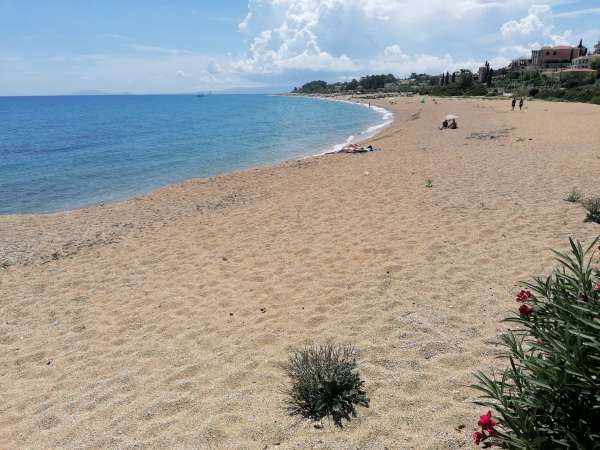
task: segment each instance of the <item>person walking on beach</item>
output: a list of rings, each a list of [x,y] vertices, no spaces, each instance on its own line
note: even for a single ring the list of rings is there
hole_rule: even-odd
[[[524,102],[523,98],[521,98],[519,103],[519,107],[521,111],[522,110],[524,103]]]
[[[512,101],[512,108],[513,112],[515,110],[516,102],[516,98],[513,98]]]

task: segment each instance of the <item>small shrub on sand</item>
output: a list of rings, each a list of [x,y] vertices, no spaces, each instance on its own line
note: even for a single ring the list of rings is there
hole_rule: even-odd
[[[581,201],[583,197],[583,193],[575,188],[573,188],[567,195],[564,200],[568,202],[575,203],[577,203]]]
[[[426,182],[425,187],[428,188],[432,188],[433,186],[433,181],[430,179],[426,180]]]
[[[291,386],[288,390],[287,410],[292,415],[297,415],[316,421],[320,421],[326,417],[331,418],[336,426],[342,427],[342,420],[350,421],[352,417],[356,417],[356,406],[369,407],[369,401],[363,388],[364,383],[358,371],[357,362],[358,352],[351,346],[326,344],[324,345],[315,345],[292,351],[284,368],[291,382]]]
[[[586,199],[581,203],[588,212],[587,221],[598,223],[600,224],[600,197],[594,197]]]
[[[502,335],[501,340],[508,366],[501,374],[490,377],[480,372],[476,376],[478,382],[473,387],[483,395],[477,404],[492,409],[478,419],[478,431],[472,434],[475,443],[493,444],[510,449],[597,449],[600,439],[600,269],[592,267],[600,238],[585,250],[579,242],[572,241],[570,254],[556,253],[559,266],[548,278],[536,278],[517,294],[518,310],[505,320],[515,328]]]

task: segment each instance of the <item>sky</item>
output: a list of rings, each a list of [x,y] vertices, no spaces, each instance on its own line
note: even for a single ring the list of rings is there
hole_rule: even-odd
[[[413,72],[434,74],[464,68],[476,69],[487,59],[497,68],[543,44],[577,44],[581,38],[590,49],[600,38],[600,0],[202,0],[105,0],[92,2],[83,0],[0,0],[0,95],[58,95],[89,91],[120,93],[259,92],[282,92],[311,80],[342,81],[372,73],[391,73],[402,77]]]

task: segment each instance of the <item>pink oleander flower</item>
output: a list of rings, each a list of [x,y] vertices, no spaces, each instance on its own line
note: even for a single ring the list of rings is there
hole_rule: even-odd
[[[478,422],[478,426],[482,427],[483,430],[487,430],[493,428],[496,424],[496,420],[495,422],[492,418],[492,413],[493,412],[489,411],[484,415],[480,416],[480,418]]]
[[[517,301],[524,302],[529,300],[532,296],[531,292],[527,290],[521,290],[517,295]]]
[[[532,308],[526,304],[524,304],[519,307],[519,312],[522,316],[527,317],[531,315],[533,311],[533,308]]]
[[[472,438],[475,445],[479,445],[482,440],[483,440],[485,435],[480,432],[475,432],[473,433],[472,434]]]
[[[595,287],[596,290],[600,291],[600,283],[598,283]]]

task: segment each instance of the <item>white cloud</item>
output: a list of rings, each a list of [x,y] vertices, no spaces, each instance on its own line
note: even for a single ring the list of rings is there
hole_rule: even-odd
[[[456,60],[450,55],[439,56],[424,54],[409,55],[402,51],[400,45],[393,45],[385,48],[383,54],[377,56],[370,61],[368,65],[374,72],[378,72],[393,73],[399,75],[407,75],[413,72],[434,74],[448,71],[452,72],[459,69],[464,68],[475,70],[483,63],[474,59],[460,60]]]
[[[137,44],[133,44],[129,46],[132,50],[143,52],[170,55],[193,54],[191,51],[182,49],[177,49],[146,45]]]
[[[547,36],[554,27],[551,7],[547,5],[533,5],[529,10],[527,16],[519,20],[512,20],[503,24],[501,28],[501,33],[504,38],[510,40],[517,38],[526,37],[542,34]]]
[[[554,14],[549,5],[532,5],[528,11],[528,15],[518,20],[512,20],[503,24],[500,30],[505,45],[500,47],[499,53],[515,57],[528,55],[534,49],[538,49],[543,45],[574,45],[579,39],[590,35],[590,32],[583,32],[576,36],[572,30],[565,30],[561,32],[556,32],[555,17],[574,17],[580,14],[582,11],[574,11],[570,13]]]
[[[600,14],[600,8],[587,8],[589,9],[584,9],[566,12],[555,14],[555,17],[562,18],[577,18],[582,16],[591,15],[595,15]]]
[[[462,64],[471,67],[478,64],[476,58],[454,58],[450,55],[435,56],[425,51],[409,55],[389,55],[394,42],[411,41],[414,49],[415,42],[433,47],[435,39],[455,35],[458,27],[461,35],[481,25],[481,18],[502,13],[506,15],[512,11],[530,7],[528,16],[520,20],[507,21],[501,29],[504,40],[512,40],[512,36],[547,35],[553,28],[551,8],[547,5],[536,5],[530,0],[427,0],[425,8],[423,0],[249,0],[248,13],[238,27],[248,40],[248,55],[235,65],[242,72],[256,74],[274,74],[290,71],[309,71],[339,73],[381,69],[404,73],[408,69],[423,65],[419,71],[434,70],[446,67],[452,68]],[[560,0],[547,0],[550,4]],[[445,50],[443,45],[437,48]]]

